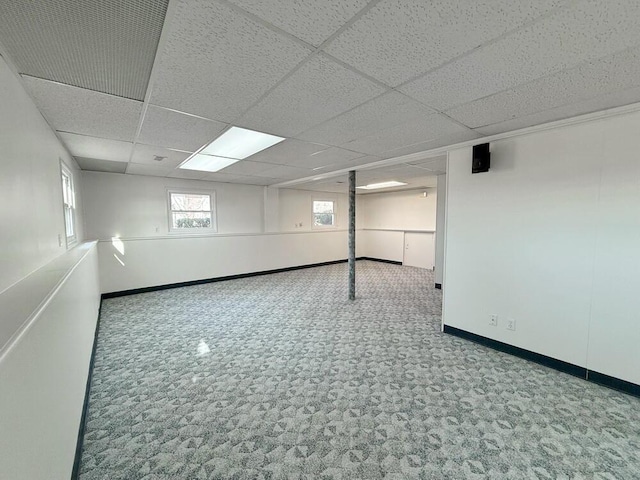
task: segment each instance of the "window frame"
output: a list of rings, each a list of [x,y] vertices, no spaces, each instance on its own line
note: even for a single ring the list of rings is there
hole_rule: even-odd
[[[213,233],[217,233],[216,191],[212,190],[184,189],[168,188],[167,187],[166,192],[168,231],[171,234],[193,235]],[[200,195],[205,195],[209,196],[210,203],[211,225],[209,228],[177,228],[173,226],[173,212],[177,212],[171,208],[171,194]],[[191,212],[196,212],[195,210]]]
[[[322,230],[329,229],[338,229],[338,202],[336,197],[328,196],[312,196],[311,203],[311,225],[312,229]],[[315,225],[315,218],[314,203],[316,202],[331,202],[333,205],[333,225]]]
[[[71,169],[59,158],[60,168],[60,173],[63,215],[63,219],[65,230],[65,239],[66,249],[69,249],[77,244],[77,198],[73,173]],[[67,197],[70,197],[71,203],[67,204]],[[71,227],[71,235],[68,234],[69,226]],[[65,176],[68,180],[68,186],[65,180]],[[69,215],[70,217],[70,226],[69,223]]]

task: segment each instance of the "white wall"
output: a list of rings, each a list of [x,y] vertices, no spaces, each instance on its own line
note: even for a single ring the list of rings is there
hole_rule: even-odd
[[[166,178],[90,172],[83,172],[88,236],[101,240],[99,247],[101,292],[111,292],[297,266],[347,259],[346,208],[346,196],[337,194],[326,195],[304,190],[282,189],[278,191],[263,187]],[[198,191],[215,191],[218,233],[206,236],[168,233],[167,187]],[[330,198],[337,202],[337,228],[318,230],[311,228],[312,198]],[[117,245],[112,242],[112,237],[119,237]]]
[[[358,230],[356,235],[360,242],[358,256],[387,260],[398,262],[402,262],[404,258],[404,232],[399,230],[394,231],[384,230]]]
[[[76,190],[76,236],[79,243],[84,239],[82,216],[81,177],[74,161],[53,132],[4,60],[0,56],[0,151],[2,203],[0,209],[0,307],[0,477],[8,479],[67,479],[71,474],[99,303],[96,247],[89,253],[67,281],[51,296],[51,291],[60,279],[67,257],[73,259],[84,254],[82,245],[67,252],[63,212],[60,161],[71,169]],[[39,306],[42,310],[34,317],[34,309]]]
[[[438,191],[436,210],[436,222],[435,245],[435,267],[434,271],[435,283],[442,285],[443,281],[444,263],[444,254],[446,238],[446,189],[447,177],[446,174],[437,176],[437,193]]]
[[[444,312],[444,324],[456,327],[635,383],[640,383],[640,273],[640,135],[640,112],[492,142],[492,169],[487,173],[471,175],[471,148],[460,149],[449,153]],[[488,326],[488,314],[499,314],[498,327]],[[516,319],[516,331],[506,330],[507,317]]]
[[[280,191],[278,188],[270,187],[266,187],[264,190],[264,232],[278,232],[280,227],[279,204],[279,195]]]
[[[45,267],[29,277],[39,277],[28,286],[41,283],[49,284],[52,276],[61,283],[44,301],[35,312],[30,312],[30,325],[8,350],[0,348],[0,476],[3,480],[36,480],[69,479],[72,471],[92,348],[100,301],[98,285],[98,264],[95,244],[85,244],[56,259],[52,268]],[[35,288],[14,293],[12,305],[5,305],[0,297],[3,314],[22,312],[18,302],[30,302],[38,306],[39,302],[30,297]],[[25,289],[21,282],[7,290]]]
[[[436,230],[436,189],[431,187],[426,189],[359,195],[359,206],[361,210],[362,222],[359,228],[376,229],[421,230]],[[426,198],[421,195],[425,190],[428,194]]]
[[[127,237],[158,237],[167,236],[169,232],[168,221],[167,189],[171,188],[215,192],[218,233],[258,233],[263,231],[264,201],[264,187],[181,179],[82,171],[86,220],[86,228],[87,238],[98,239],[109,239],[114,236]]]
[[[357,200],[357,226],[360,239],[358,255],[368,257],[401,262],[405,261],[407,244],[404,231],[428,231],[423,236],[432,237],[436,223],[436,210],[437,196],[435,187],[426,189],[358,195]],[[431,238],[425,238],[418,243],[425,248],[433,243]],[[434,260],[430,260],[420,265],[427,269]],[[429,259],[433,256],[433,252],[429,250],[428,255]],[[427,197],[422,196],[423,191],[427,191]]]
[[[0,292],[66,251],[60,172],[60,160],[72,169],[77,190],[79,189],[80,179],[73,160],[55,135],[4,60],[0,56],[0,163],[2,167],[0,178],[0,190],[2,197],[0,208],[0,246]],[[82,214],[79,210],[77,226],[79,239],[83,239]],[[63,239],[63,246],[59,246],[58,235]]]
[[[280,189],[279,194],[279,232],[304,231],[310,231],[314,230],[313,225],[312,204],[313,200],[327,200],[334,201],[336,209],[335,216],[337,229],[348,229],[348,196],[344,194],[317,192],[305,190],[289,189]],[[301,224],[303,226],[295,226]]]
[[[318,233],[310,232],[297,233],[215,236],[187,238],[183,237],[156,239],[124,239],[117,247],[109,241],[99,243],[100,272],[102,292],[111,292],[255,272],[347,259],[347,233],[342,230]]]

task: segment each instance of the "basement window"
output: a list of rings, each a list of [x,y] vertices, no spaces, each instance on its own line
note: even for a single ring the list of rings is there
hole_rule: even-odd
[[[169,232],[197,233],[216,232],[216,226],[214,212],[215,192],[191,192],[168,190],[169,216]]]
[[[321,228],[332,227],[336,225],[335,210],[335,201],[331,200],[313,200],[313,228]]]
[[[61,161],[61,174],[64,216],[66,243],[68,248],[76,242],[76,231],[75,227],[76,209],[75,195],[73,177],[69,169]]]

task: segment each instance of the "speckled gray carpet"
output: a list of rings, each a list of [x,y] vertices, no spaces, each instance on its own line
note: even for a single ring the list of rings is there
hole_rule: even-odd
[[[336,265],[104,300],[81,468],[81,480],[192,479],[632,479],[640,479],[640,400],[472,343],[440,333],[441,300],[430,271],[366,261],[358,261],[358,299],[350,304],[346,299],[346,264]]]

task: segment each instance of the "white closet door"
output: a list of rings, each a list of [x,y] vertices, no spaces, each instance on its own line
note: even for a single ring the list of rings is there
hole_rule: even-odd
[[[404,265],[422,268],[433,269],[435,257],[434,238],[434,233],[428,233],[406,232],[404,239],[405,246],[404,251]]]

